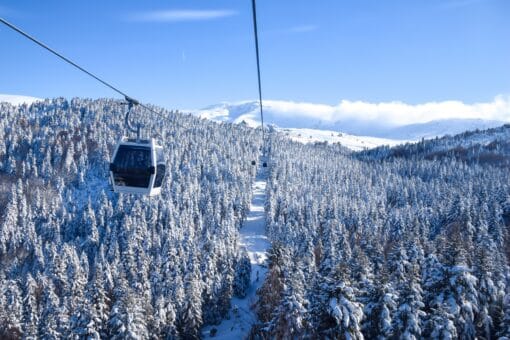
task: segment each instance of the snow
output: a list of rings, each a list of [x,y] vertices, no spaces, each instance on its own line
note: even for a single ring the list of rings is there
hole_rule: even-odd
[[[343,315],[341,307],[338,303],[336,298],[334,297],[331,299],[330,300],[329,305],[330,309],[330,313],[337,321],[337,323],[340,323],[343,318]]]
[[[253,194],[249,212],[245,222],[240,231],[240,246],[246,250],[250,258],[251,266],[251,284],[247,291],[246,297],[241,299],[233,297],[231,301],[232,306],[229,312],[229,318],[224,320],[218,325],[212,325],[205,327],[202,331],[203,338],[211,338],[210,333],[211,329],[217,329],[214,339],[242,339],[247,336],[252,326],[258,319],[250,307],[256,302],[256,292],[263,285],[267,271],[267,251],[270,247],[270,243],[265,233],[265,213],[264,209],[266,198],[266,190],[267,169],[261,166],[262,160],[260,160],[256,179],[252,186]]]
[[[458,136],[454,137],[453,141],[459,140],[458,144],[466,148],[478,144],[485,146],[495,141],[504,141],[510,139],[510,125],[505,125],[505,126],[497,128],[484,131],[472,132]]]
[[[303,143],[328,142],[329,144],[338,143],[354,151],[374,148],[383,145],[393,146],[407,142],[408,141],[381,138],[366,136],[358,136],[327,130],[304,129],[294,128],[281,128],[283,129],[278,129],[292,140]]]
[[[387,138],[380,138],[368,136],[356,136],[336,131],[310,128],[304,127],[290,127],[296,125],[290,120],[279,121],[282,127],[272,124],[276,130],[281,131],[291,139],[298,142],[305,143],[325,142],[332,143],[339,143],[348,148],[354,151],[373,148],[383,145],[395,146],[395,145],[407,142],[409,140],[398,140]],[[254,102],[241,102],[235,105],[233,104],[224,103],[211,107],[193,112],[201,118],[222,122],[243,123],[251,127],[256,127],[260,125],[259,118],[258,103]],[[306,125],[314,126],[313,122],[308,122],[305,120],[298,125],[308,126]],[[317,126],[322,126],[319,122]]]
[[[0,94],[0,102],[7,102],[13,105],[20,105],[25,103],[30,105],[34,102],[38,101],[42,101],[43,99],[28,96],[16,95]]]
[[[440,137],[448,135],[452,136],[467,131],[472,131],[477,129],[482,130],[498,127],[504,124],[504,121],[479,119],[441,119],[418,124],[411,124],[393,128],[378,135],[379,137],[392,138],[402,140],[406,140],[431,139],[436,137]]]
[[[469,130],[493,128],[502,125],[510,120],[507,113],[503,109],[510,100],[495,100],[494,104],[502,114],[489,115],[485,110],[478,106],[461,105],[452,107],[448,105],[449,110],[439,111],[434,114],[428,111],[420,112],[426,107],[422,105],[398,107],[400,112],[397,116],[390,113],[396,108],[393,104],[380,106],[366,105],[355,105],[349,109],[348,101],[338,106],[310,103],[301,103],[289,101],[269,100],[264,100],[264,117],[266,122],[282,128],[295,128],[321,130],[332,130],[358,136],[366,136],[384,138],[403,141],[426,139],[457,134]],[[194,115],[204,118],[221,122],[244,123],[252,127],[260,126],[260,116],[259,105],[257,101],[240,101],[231,103],[225,102],[198,110],[190,110]],[[416,111],[414,117],[411,111]]]

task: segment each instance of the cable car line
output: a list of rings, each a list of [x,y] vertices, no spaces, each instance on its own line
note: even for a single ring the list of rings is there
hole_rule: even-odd
[[[263,116],[262,97],[261,83],[260,62],[259,52],[258,35],[258,29],[256,13],[256,0],[252,0],[252,9],[253,19],[254,31],[255,43],[256,59],[257,69],[258,83],[259,101],[261,121],[262,131],[263,137],[264,135],[264,128],[263,130],[264,124]]]
[[[129,116],[134,106],[138,105],[153,113],[157,114],[167,119],[169,118],[145,105],[136,100],[117,88],[48,46],[34,37],[2,18],[0,18],[0,22],[31,41],[50,52],[62,60],[106,86],[124,97],[128,106],[125,118],[125,124],[128,131],[136,133],[136,139],[130,139],[126,137],[122,137],[115,148],[113,156],[109,167],[110,179],[114,191],[119,193],[138,194],[149,196],[154,196],[160,194],[166,171],[166,166],[164,162],[163,149],[153,138],[145,139],[140,139],[140,131],[143,126],[139,121],[134,128],[129,121]]]
[[[110,179],[114,191],[121,193],[139,194],[151,196],[160,194],[162,183],[165,177],[166,168],[163,155],[163,148],[153,139],[140,139],[140,131],[143,126],[140,122],[134,128],[129,121],[129,116],[134,106],[138,105],[151,112],[161,116],[166,119],[170,118],[154,110],[138,101],[93,73],[89,71],[11,23],[0,17],[0,22],[24,37],[48,51],[60,59],[124,97],[128,106],[125,118],[125,124],[128,131],[136,133],[136,139],[130,139],[126,137],[121,138],[117,144],[109,167]],[[266,158],[266,143],[265,139],[260,64],[255,0],[252,0],[252,8],[256,55],[260,112],[262,132],[263,157]],[[265,159],[262,167],[268,167]]]
[[[137,100],[131,97],[121,90],[102,79],[98,76],[87,70],[68,58],[53,49],[42,42],[36,38],[25,32],[16,26],[11,23],[0,17],[0,22],[31,41],[50,52],[62,60],[71,65],[80,71],[86,74],[124,97],[125,100],[131,105],[139,105],[145,109],[155,114],[157,114],[163,117],[167,117],[160,113],[141,103]]]
[[[0,17],[0,22],[9,28],[23,36],[34,43],[45,49],[65,62],[91,77],[105,86],[123,96],[127,103],[132,106],[138,105],[149,111],[162,117],[168,119],[169,117],[151,108],[128,95],[126,93],[78,64],[50,47],[33,36],[27,33],[15,25]],[[256,55],[257,69],[258,83],[259,101],[262,133],[263,145],[265,151],[264,122],[262,100],[262,93],[260,69],[257,21],[256,16],[256,5],[255,0],[252,0],[252,9],[255,41]]]
[[[256,0],[252,0],[252,10],[254,31],[255,45],[256,58],[257,70],[258,86],[259,102],[261,122],[262,133],[263,151],[263,156],[266,157],[266,144],[264,128],[263,104],[262,99],[262,90],[261,81],[260,62],[259,50],[258,35],[258,29],[256,11]],[[264,161],[262,166],[266,167],[267,163]],[[254,165],[252,161],[253,166]]]

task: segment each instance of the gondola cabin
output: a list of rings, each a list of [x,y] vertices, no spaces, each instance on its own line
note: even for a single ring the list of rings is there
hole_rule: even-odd
[[[114,152],[110,166],[110,178],[114,192],[121,193],[137,194],[153,196],[161,194],[161,188],[165,175],[166,168],[163,155],[163,150],[162,146],[158,145],[154,139],[144,140],[129,139],[123,138],[118,144]]]

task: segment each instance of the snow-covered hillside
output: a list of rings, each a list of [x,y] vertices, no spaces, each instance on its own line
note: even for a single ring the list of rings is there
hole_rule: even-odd
[[[467,131],[482,130],[498,127],[505,123],[501,121],[477,119],[443,119],[420,124],[412,124],[394,128],[379,135],[381,137],[391,138],[401,140],[415,140],[423,138],[428,139],[448,135],[453,136]]]
[[[257,176],[257,168],[251,163],[261,155],[260,131],[237,124],[218,124],[188,115],[164,111],[168,119],[157,120],[148,112],[140,112],[139,119],[155,132],[163,145],[168,172],[160,197],[147,198],[113,194],[108,186],[108,164],[114,145],[123,133],[124,104],[116,100],[57,99],[19,106],[0,103],[0,249],[0,339],[35,338],[81,338],[194,339],[211,335],[220,338],[310,338],[393,339],[409,333],[409,338],[502,338],[510,334],[509,253],[510,203],[510,126],[355,153],[345,152],[342,147],[308,143],[294,143],[280,133],[267,133],[268,167]]]
[[[41,101],[42,99],[34,97],[18,95],[0,94],[0,102],[7,102],[13,105],[28,104],[32,104],[32,103],[37,101]]]
[[[493,166],[506,167],[510,166],[510,124],[506,124],[496,128],[484,130],[467,131],[454,136],[445,136],[441,138],[426,140],[415,143],[404,144],[391,148],[385,146],[376,148],[358,153],[357,156],[364,159],[400,158],[413,158],[439,160],[446,158],[453,158],[464,162],[482,165],[488,164]]]
[[[364,136],[357,136],[339,132],[327,130],[306,129],[292,128],[281,128],[277,129],[292,140],[303,143],[307,143],[326,142],[330,144],[339,143],[349,149],[355,151],[374,148],[382,145],[393,146],[406,142],[404,141],[398,140]]]
[[[57,98],[17,107],[0,102],[0,260],[0,339],[36,338],[145,339],[197,339],[203,324],[217,324],[228,311],[232,295],[243,290],[240,265],[242,261],[238,232],[250,203],[252,185],[256,171],[250,162],[259,155],[260,140],[258,132],[240,125],[226,126],[167,111],[168,119],[156,120],[145,110],[136,117],[153,131],[159,131],[158,139],[163,144],[167,170],[161,196],[148,198],[113,194],[108,183],[108,164],[115,144],[123,134],[125,106],[119,101],[105,99],[91,100]]]
[[[365,136],[404,141],[453,135],[469,130],[491,128],[503,125],[505,121],[498,119],[487,119],[475,118],[474,113],[466,114],[466,118],[448,118],[457,116],[447,111],[443,116],[435,114],[427,115],[426,112],[417,117],[418,123],[414,123],[404,114],[401,114],[406,118],[398,119],[383,110],[391,111],[392,107],[386,109],[382,104],[375,109],[369,106],[364,109],[368,110],[363,114],[363,107],[354,109],[348,106],[356,104],[348,102],[339,104],[347,107],[336,107],[320,104],[267,100],[264,104],[265,121],[281,128],[328,130],[345,133],[357,136]],[[223,103],[210,106],[200,110],[193,110],[194,114],[200,117],[224,122],[245,123],[250,126],[259,126],[259,104],[255,101],[243,101],[234,103]],[[452,106],[452,110],[461,110],[466,108]],[[416,110],[415,107],[410,106],[409,111]],[[383,111],[375,113],[372,111],[378,109]],[[405,106],[398,109],[405,110]],[[500,117],[494,115],[486,117]],[[396,106],[404,104],[392,104]]]
[[[356,161],[356,155],[340,154],[333,148],[293,143],[279,137],[271,140],[271,173],[267,181],[266,228],[271,244],[266,280],[260,289],[256,309],[259,323],[253,327],[250,338],[259,339],[477,339],[506,339],[510,333],[510,296],[508,289],[508,276],[510,211],[507,203],[510,196],[510,180],[508,166],[493,166],[494,162],[465,162],[462,154],[458,156],[448,151],[436,161],[426,158],[425,150],[436,145],[436,139],[395,148],[401,153],[408,151],[410,156],[381,162],[374,151],[366,152],[366,156]],[[494,144],[492,159],[505,156],[504,144]],[[447,137],[437,142],[448,147]]]

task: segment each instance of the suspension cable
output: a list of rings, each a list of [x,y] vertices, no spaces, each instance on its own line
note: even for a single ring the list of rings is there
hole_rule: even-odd
[[[263,111],[262,94],[261,78],[260,67],[259,47],[258,40],[258,29],[256,13],[256,0],[252,0],[252,10],[253,18],[254,32],[255,42],[256,60],[257,68],[258,84],[259,102],[261,122],[262,133],[263,147],[263,153],[265,156],[266,148],[265,142],[264,121]]]
[[[149,107],[141,103],[137,100],[129,96],[124,92],[120,90],[116,87],[87,70],[71,60],[60,53],[51,48],[39,40],[25,32],[11,23],[0,17],[0,22],[31,41],[50,52],[62,60],[106,86],[124,97],[125,100],[131,105],[139,105],[145,109],[153,113],[161,116],[165,118],[168,118],[161,113],[156,111]]]

